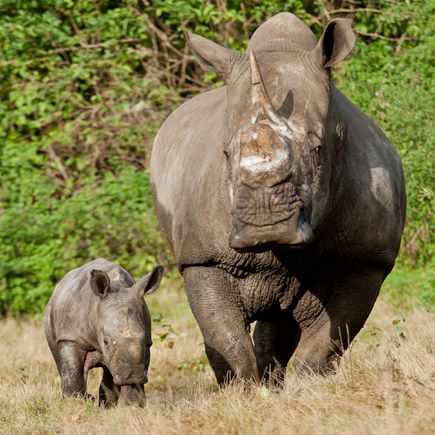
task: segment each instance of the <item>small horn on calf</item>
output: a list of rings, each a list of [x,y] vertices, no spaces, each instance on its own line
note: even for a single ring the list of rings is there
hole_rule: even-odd
[[[251,122],[254,124],[262,120],[267,120],[280,127],[287,129],[289,129],[288,125],[279,115],[273,106],[264,86],[259,67],[254,51],[250,50],[249,54],[251,86],[251,98],[252,102],[251,113]]]

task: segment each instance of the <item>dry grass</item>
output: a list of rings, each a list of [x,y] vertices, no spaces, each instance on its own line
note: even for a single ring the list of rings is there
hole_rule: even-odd
[[[186,434],[195,433],[218,434],[410,434],[435,433],[435,353],[433,335],[435,328],[435,314],[416,311],[407,314],[405,324],[381,299],[377,304],[365,330],[360,334],[351,351],[347,353],[337,375],[329,378],[302,378],[289,374],[285,389],[280,392],[270,392],[263,388],[255,387],[249,392],[236,385],[221,391],[217,389],[212,373],[206,373],[207,363],[203,357],[202,338],[188,309],[184,294],[166,289],[151,298],[149,304],[152,312],[164,312],[176,332],[173,350],[165,346],[167,339],[153,347],[151,379],[146,389],[148,400],[146,409],[100,409],[93,403],[61,398],[60,379],[45,340],[41,321],[8,319],[1,323],[0,344],[0,434],[143,434]],[[90,391],[97,391],[99,373],[95,370],[89,380]],[[397,335],[401,332],[393,327],[403,327],[404,338]],[[155,332],[167,329],[159,325]]]

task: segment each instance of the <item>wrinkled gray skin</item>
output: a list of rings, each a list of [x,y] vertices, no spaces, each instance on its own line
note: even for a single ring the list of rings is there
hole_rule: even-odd
[[[292,14],[283,13],[275,16],[261,26],[252,37],[246,54],[231,51],[197,35],[186,34],[189,45],[201,66],[207,71],[218,71],[226,80],[226,86],[200,95],[183,104],[165,121],[156,139],[151,162],[152,189],[155,208],[164,234],[183,276],[190,305],[203,334],[208,358],[220,384],[230,377],[260,380],[271,372],[280,380],[293,353],[293,369],[325,374],[334,369],[339,358],[363,325],[373,306],[383,281],[394,266],[405,221],[406,197],[402,165],[394,147],[380,129],[332,84],[330,69],[352,51],[355,41],[350,19],[336,19],[327,24],[320,42],[305,24]],[[257,321],[252,342],[249,332],[253,321]]]
[[[162,278],[163,269],[160,265],[136,283],[128,272],[116,264],[100,258],[67,273],[56,287],[46,308],[44,320],[46,337],[62,380],[63,392],[66,396],[82,397],[86,395],[87,372],[94,367],[102,367],[104,371],[99,392],[99,403],[104,406],[112,406],[118,403],[143,406],[145,402],[144,384],[148,382],[147,375],[150,360],[151,332],[151,317],[143,297],[156,290]]]

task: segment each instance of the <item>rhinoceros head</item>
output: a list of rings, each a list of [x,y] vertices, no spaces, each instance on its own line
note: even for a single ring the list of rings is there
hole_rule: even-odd
[[[113,376],[114,383],[118,385],[124,385],[143,384],[147,382],[147,372],[149,367],[151,339],[151,320],[149,312],[143,297],[155,291],[161,281],[163,270],[163,266],[157,266],[154,270],[145,276],[131,287],[123,283],[111,284],[109,277],[105,272],[96,270],[91,271],[90,283],[92,290],[100,299],[97,310],[96,331],[104,362]]]
[[[331,191],[334,187],[334,175],[340,172],[340,153],[347,133],[345,118],[331,80],[330,68],[349,54],[353,48],[355,40],[351,19],[342,18],[329,21],[319,42],[309,28],[292,14],[284,13],[275,16],[260,27],[253,36],[245,54],[226,49],[202,37],[186,33],[188,42],[201,66],[208,71],[217,71],[226,77],[228,106],[226,112],[224,154],[232,207],[233,228],[230,237],[230,247],[242,251],[265,250],[276,244],[283,244],[293,248],[305,247],[312,241],[330,206]]]

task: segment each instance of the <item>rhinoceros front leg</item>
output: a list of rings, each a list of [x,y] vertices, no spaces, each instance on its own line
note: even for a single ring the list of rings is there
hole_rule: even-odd
[[[206,352],[219,384],[222,384],[231,378],[236,377],[247,380],[252,379],[259,381],[258,371],[251,338],[249,334],[248,325],[243,311],[241,302],[231,283],[231,276],[226,272],[216,268],[208,267],[189,267],[184,272],[184,282],[189,303],[204,338]]]
[[[86,356],[86,351],[79,347],[76,342],[62,341],[58,344],[60,367],[60,373],[62,384],[63,393],[65,396],[80,397],[84,397],[86,393],[86,376],[84,368]]]
[[[385,267],[377,265],[364,265],[353,269],[333,280],[329,285],[328,292],[329,296],[318,316],[314,319],[306,316],[300,321],[301,338],[295,353],[293,367],[296,372],[304,372],[324,374],[333,373],[343,353],[363,326],[373,307],[385,276]],[[313,293],[303,296],[294,313],[296,318],[310,305],[304,306],[306,296],[308,301],[313,301]]]
[[[120,394],[119,387],[113,382],[113,378],[109,370],[106,366],[103,366],[103,376],[100,384],[99,391],[99,405],[105,407],[111,407],[116,405]]]

